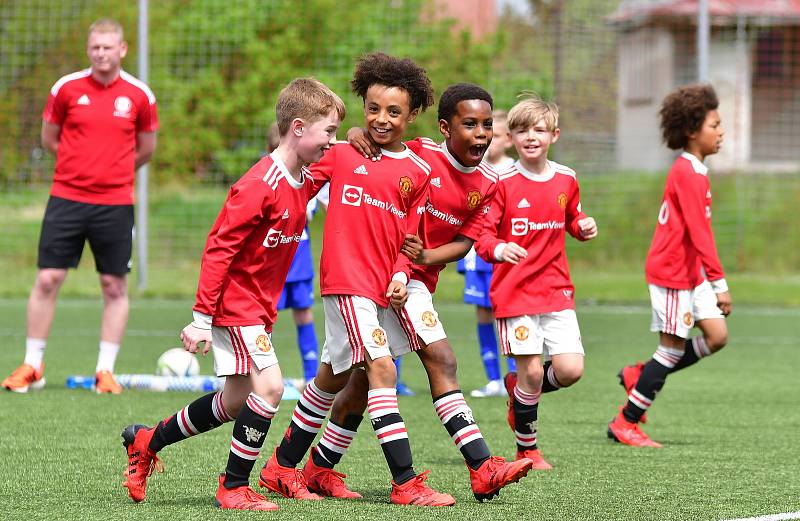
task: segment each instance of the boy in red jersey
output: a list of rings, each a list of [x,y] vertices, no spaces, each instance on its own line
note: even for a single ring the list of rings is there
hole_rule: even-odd
[[[723,136],[716,93],[711,85],[693,85],[677,89],[665,98],[660,111],[662,137],[671,150],[683,150],[670,169],[654,235],[646,262],[646,274],[652,305],[651,331],[659,333],[659,345],[651,360],[624,367],[618,376],[628,395],[627,404],[608,426],[607,436],[621,443],[634,446],[661,447],[640,430],[638,423],[645,421],[644,415],[663,386],[667,375],[691,365],[723,348],[727,342],[727,327],[725,318],[732,310],[732,301],[717,252],[711,225],[711,194],[707,167],[702,163],[706,157],[718,152]],[[690,337],[694,325],[700,328],[702,335]]]
[[[410,271],[410,261],[400,252],[405,236],[418,228],[428,189],[430,167],[404,144],[402,139],[406,126],[433,102],[432,87],[425,71],[410,60],[403,60],[380,53],[365,55],[358,61],[352,82],[353,90],[363,99],[366,125],[371,137],[382,149],[380,161],[365,163],[363,156],[347,143],[337,143],[319,164],[312,166],[312,173],[318,185],[330,183],[330,200],[326,217],[320,266],[321,288],[325,317],[326,338],[317,375],[304,389],[283,440],[261,472],[260,485],[287,497],[299,499],[321,499],[308,490],[303,472],[296,468],[308,450],[327,416],[336,395],[347,383],[353,370],[364,367],[368,383],[368,414],[392,474],[391,503],[427,506],[448,506],[456,503],[452,496],[434,491],[425,484],[428,472],[418,475],[414,472],[408,435],[397,405],[395,368],[389,348],[386,325],[390,312],[387,307],[401,308],[407,297],[406,285]],[[351,497],[361,496],[345,489],[341,492]]]
[[[440,97],[438,112],[440,129],[446,140],[441,145],[427,138],[418,138],[405,144],[431,166],[431,184],[419,231],[426,249],[417,255],[415,250],[403,247],[418,264],[412,265],[406,307],[391,314],[387,327],[392,355],[395,359],[414,350],[419,355],[428,375],[434,406],[442,424],[463,456],[469,471],[474,496],[480,501],[496,496],[501,488],[524,477],[533,465],[529,460],[510,462],[492,456],[460,389],[456,375],[456,359],[432,301],[440,272],[446,264],[464,256],[482,231],[484,214],[496,189],[496,176],[489,166],[481,162],[492,137],[492,99],[490,94],[476,85],[462,83],[450,86]],[[310,487],[326,495],[345,497],[341,475],[332,471],[350,445],[367,404],[368,384],[364,375],[357,372],[334,402],[330,420],[304,468],[304,472]],[[369,156],[377,152],[362,129],[352,129],[347,136],[357,149]]]
[[[125,486],[136,503],[145,499],[147,476],[161,465],[156,453],[166,446],[235,420],[226,470],[220,477],[215,502],[222,509],[275,510],[279,507],[249,488],[249,476],[278,407],[283,390],[283,380],[270,336],[277,314],[277,302],[306,222],[306,206],[317,190],[305,165],[319,161],[332,144],[345,111],[342,100],[323,84],[313,79],[296,79],[281,91],[275,108],[281,137],[278,148],[253,166],[231,189],[220,213],[209,234],[204,250],[192,322],[180,334],[185,348],[195,354],[203,343],[203,355],[213,349],[216,374],[226,377],[224,390],[199,398],[152,428],[141,425],[129,425],[122,433],[128,456]]]
[[[537,446],[538,403],[541,393],[572,385],[582,376],[584,352],[574,306],[574,288],[570,279],[565,248],[565,231],[582,242],[597,236],[595,220],[582,212],[576,175],[573,170],[547,159],[548,148],[559,139],[558,106],[534,96],[517,103],[509,112],[508,123],[519,159],[514,166],[500,175],[497,191],[486,220],[484,232],[476,246],[476,251],[485,261],[495,263],[490,292],[503,355],[515,357],[518,372],[507,373],[505,380],[509,401],[508,419],[517,439],[517,457],[533,459],[535,469],[546,470],[552,467],[542,456]]]

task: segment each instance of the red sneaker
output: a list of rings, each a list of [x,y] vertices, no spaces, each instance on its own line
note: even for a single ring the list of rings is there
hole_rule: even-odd
[[[451,495],[443,493],[437,492],[429,487],[424,483],[428,476],[429,471],[425,471],[404,483],[399,485],[392,481],[391,503],[401,505],[428,506],[451,506],[455,504],[455,500]]]
[[[128,458],[128,466],[124,475],[126,479],[122,486],[127,487],[129,497],[136,502],[142,502],[145,498],[146,494],[147,478],[155,471],[163,472],[163,464],[157,456],[155,452],[148,448],[156,428],[149,428],[144,425],[137,424],[129,425],[122,431],[123,445],[126,449]]]
[[[276,454],[277,448],[261,471],[259,479],[259,486],[266,488],[271,491],[288,498],[303,500],[322,500],[322,497],[308,490],[307,484],[303,472],[295,468],[281,466],[277,461]]]
[[[533,450],[518,451],[516,454],[516,460],[527,459],[531,460],[533,470],[550,470],[553,468],[551,464],[544,459],[539,449],[531,449]]]
[[[532,467],[533,462],[527,459],[519,459],[513,462],[506,462],[503,458],[494,456],[487,459],[476,471],[469,467],[471,486],[474,496],[479,502],[489,500],[498,495],[500,489],[525,477]]]
[[[224,487],[225,473],[219,475],[219,483],[215,498],[215,502],[216,506],[222,509],[247,510],[254,510],[273,511],[279,509],[279,505],[271,502],[248,486],[242,486],[229,489]]]
[[[507,406],[508,404],[507,419],[508,423],[512,431],[515,431],[514,401],[514,389],[517,383],[517,373],[513,371],[506,373],[503,379],[504,381],[504,385],[508,395]]]
[[[640,429],[638,424],[629,422],[625,418],[621,412],[609,423],[607,433],[608,437],[620,443],[632,446],[660,448],[662,445],[652,440]]]
[[[618,376],[620,385],[624,387],[627,396],[629,395],[637,383],[643,369],[644,364],[640,362],[635,363],[637,364],[625,366],[618,372],[617,376]],[[646,412],[640,419],[640,423],[647,423]]]
[[[358,499],[362,498],[361,494],[351,490],[346,485],[344,480],[347,476],[330,468],[317,466],[313,461],[313,451],[317,449],[312,449],[312,453],[302,471],[302,473],[307,483],[307,487],[310,491],[318,494],[322,496],[347,499]]]
[[[44,363],[43,362],[39,370],[37,370],[29,364],[23,364],[16,369],[10,376],[3,380],[2,387],[10,391],[20,393],[26,393],[30,390],[39,390],[43,388],[45,384],[45,379],[43,376]]]
[[[96,373],[95,377],[96,379],[95,391],[100,394],[105,393],[115,394],[116,395],[121,394],[122,388],[116,381],[111,371],[105,370]]]

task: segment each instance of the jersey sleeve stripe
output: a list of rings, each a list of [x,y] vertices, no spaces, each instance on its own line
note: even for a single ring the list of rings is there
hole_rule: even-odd
[[[151,106],[156,103],[156,99],[154,94],[150,88],[143,82],[137,78],[124,71],[120,71],[121,78],[143,91],[146,95]]]
[[[60,78],[53,86],[50,91],[51,95],[56,96],[61,88],[68,82],[71,81],[89,76],[91,73],[91,69],[85,69],[80,71],[68,74]]]
[[[552,165],[557,173],[559,173],[573,177],[573,178],[577,178],[576,172],[571,168],[561,164],[555,162],[551,162]]]
[[[417,155],[409,150],[409,155],[408,157],[424,171],[426,175],[429,175],[431,171],[431,167],[422,159]]]

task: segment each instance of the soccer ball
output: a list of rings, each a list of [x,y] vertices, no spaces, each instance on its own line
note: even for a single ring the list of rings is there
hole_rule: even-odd
[[[182,348],[173,348],[164,352],[159,358],[157,362],[156,374],[160,376],[195,376],[199,374],[199,363],[193,354],[186,351]]]

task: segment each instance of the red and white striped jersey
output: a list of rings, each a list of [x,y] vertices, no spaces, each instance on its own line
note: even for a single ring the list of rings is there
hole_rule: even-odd
[[[158,127],[158,122],[155,96],[147,85],[124,71],[110,85],[103,85],[92,78],[90,68],[61,77],[52,87],[43,114],[44,121],[61,127],[51,195],[84,203],[106,205],[133,205],[133,196],[136,137],[139,132],[155,132]]]
[[[704,280],[703,271],[710,282],[725,278],[719,259],[711,226],[712,201],[707,167],[693,155],[683,152],[675,161],[667,176],[665,189],[652,242],[648,253],[645,270],[648,283],[674,289],[692,289]]]
[[[427,196],[430,166],[408,148],[401,152],[381,151],[380,161],[367,160],[347,142],[339,142],[327,151],[320,162],[311,166],[311,172],[317,189],[330,182],[330,200],[325,221],[320,267],[321,295],[355,295],[369,298],[384,308],[389,305],[385,293],[393,275],[401,271],[409,277],[411,262],[400,250],[406,234],[416,233]]]
[[[242,326],[263,324],[269,332],[277,317],[277,303],[306,222],[306,207],[314,192],[314,186],[308,171],[304,169],[302,182],[298,182],[292,177],[279,157],[274,153],[259,161],[231,187],[227,198],[209,234],[203,254],[194,310],[212,316],[214,326]]]
[[[574,288],[570,278],[565,247],[565,231],[582,241],[577,222],[586,216],[581,209],[578,181],[575,172],[568,167],[549,161],[548,173],[537,175],[525,170],[519,162],[499,173],[498,187],[485,221],[484,231],[476,246],[477,252],[485,261],[495,263],[490,290],[490,297],[496,318],[504,318],[557,311],[574,308]],[[517,264],[497,263],[494,253],[499,244],[513,242],[527,250],[528,256]]]
[[[412,151],[416,153],[431,166],[431,178],[425,210],[420,223],[419,233],[425,248],[431,249],[453,241],[458,234],[477,241],[483,229],[483,221],[497,186],[497,175],[489,164],[483,163],[476,167],[464,167],[450,154],[445,143],[438,144],[427,138],[419,138],[406,143]],[[411,278],[423,282],[431,293],[435,292],[439,273],[446,265],[423,266],[414,264],[411,269]]]

